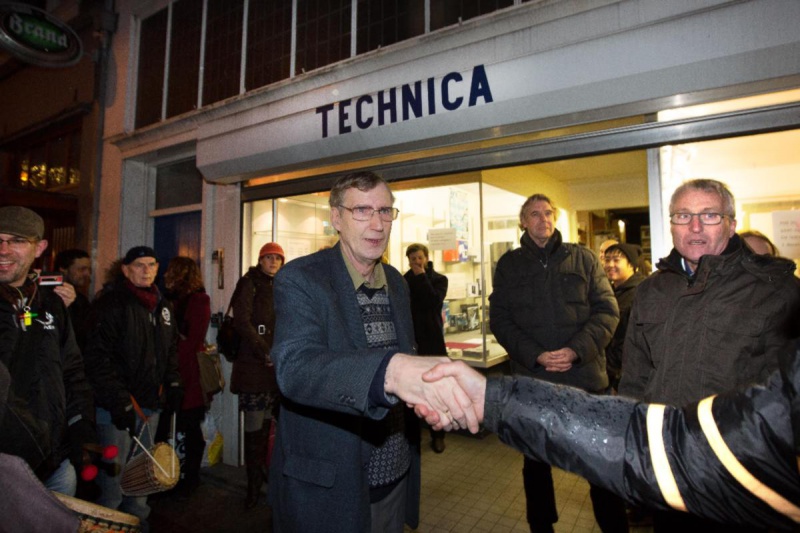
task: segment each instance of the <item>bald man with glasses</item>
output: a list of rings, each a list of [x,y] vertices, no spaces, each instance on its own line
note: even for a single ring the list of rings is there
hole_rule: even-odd
[[[619,388],[619,394],[658,404],[687,405],[712,395],[742,388],[765,379],[777,368],[781,354],[790,353],[800,325],[800,286],[793,274],[795,267],[793,261],[754,254],[737,235],[734,197],[724,183],[710,179],[696,179],[684,183],[673,193],[669,208],[673,250],[657,264],[657,271],[639,286],[631,312],[623,353],[624,369]],[[654,515],[654,531],[659,532],[702,527],[706,533],[717,531],[735,531],[729,526],[701,520],[685,514],[667,512]]]

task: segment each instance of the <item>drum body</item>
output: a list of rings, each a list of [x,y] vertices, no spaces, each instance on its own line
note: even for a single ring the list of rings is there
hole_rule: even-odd
[[[135,516],[124,513],[56,492],[52,492],[60,501],[79,516],[81,522],[78,533],[98,533],[117,532],[140,533],[140,520]]]
[[[150,451],[153,459],[143,452],[130,459],[123,469],[120,484],[122,493],[127,496],[144,496],[171,489],[177,484],[180,476],[180,469],[179,460],[173,448],[168,443],[157,443]]]

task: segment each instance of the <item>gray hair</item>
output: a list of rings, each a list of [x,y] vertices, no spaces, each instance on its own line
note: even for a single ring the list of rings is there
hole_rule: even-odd
[[[735,202],[734,197],[727,185],[717,180],[705,178],[697,179],[689,180],[680,185],[672,194],[669,207],[669,214],[674,213],[674,205],[679,197],[690,190],[695,190],[718,195],[723,203],[723,214],[735,220]]]
[[[522,206],[520,210],[519,216],[520,220],[519,229],[522,230],[524,229],[521,223],[525,215],[525,211],[529,205],[535,202],[539,201],[543,201],[549,203],[554,213],[554,220],[557,220],[558,214],[558,210],[556,206],[552,200],[547,196],[541,193],[537,193],[532,195],[526,199]]]
[[[395,198],[387,182],[382,178],[373,172],[369,171],[360,171],[345,175],[337,179],[332,188],[329,199],[329,204],[331,208],[340,207],[344,200],[345,193],[348,189],[355,188],[363,192],[371,191],[376,187],[382,184],[386,186],[390,193],[392,204],[395,202]]]

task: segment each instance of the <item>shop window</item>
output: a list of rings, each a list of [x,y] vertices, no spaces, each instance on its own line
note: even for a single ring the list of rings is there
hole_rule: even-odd
[[[399,0],[358,0],[357,42],[357,53],[360,54],[396,43],[423,34],[425,22],[424,17],[424,0],[411,1]]]
[[[208,0],[208,10],[207,21],[203,86],[203,105],[207,105],[239,94],[242,46],[243,12],[244,0]]]
[[[168,9],[163,9],[157,13],[143,20],[141,24],[139,52],[139,62],[137,86],[136,127],[139,128],[157,122],[161,119],[162,111],[163,89],[168,13]]]
[[[80,182],[81,129],[79,123],[28,139],[9,150],[12,167],[12,187],[54,191],[63,191],[76,188]]]
[[[167,92],[167,118],[192,110],[197,107],[197,100],[202,23],[203,0],[181,0],[173,4],[173,10],[169,66],[169,76]]]
[[[351,12],[352,0],[297,0],[297,31],[296,74],[307,72],[345,59],[350,57]]]
[[[430,5],[431,31],[459,23],[481,15],[487,14],[500,9],[512,6],[515,0],[430,0]]]
[[[251,1],[249,4],[247,34],[247,59],[245,85],[247,90],[258,88],[288,78],[290,74],[292,9],[290,2]]]
[[[156,171],[156,194],[155,209],[164,209],[201,204],[202,200],[202,190],[203,178],[197,168],[195,159],[188,160],[158,167]]]

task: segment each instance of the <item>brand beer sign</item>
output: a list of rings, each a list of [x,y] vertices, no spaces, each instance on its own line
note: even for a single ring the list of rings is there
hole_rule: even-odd
[[[27,5],[3,2],[0,6],[0,45],[16,57],[31,64],[44,67],[65,67],[73,65],[80,60],[82,53],[82,44],[80,39],[70,27],[58,19],[41,10]]]

